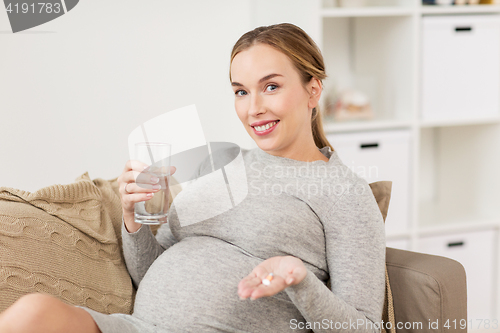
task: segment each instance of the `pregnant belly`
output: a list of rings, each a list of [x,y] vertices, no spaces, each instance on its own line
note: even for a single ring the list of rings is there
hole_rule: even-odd
[[[253,301],[249,299],[240,300],[237,293],[239,281],[250,273],[262,260],[251,256],[236,246],[216,238],[207,236],[184,238],[166,251],[154,262],[141,282],[136,297],[134,309],[134,316],[155,324],[170,332],[215,332],[219,331],[248,332],[275,331],[280,327],[286,330],[290,328],[290,319],[302,321],[302,317],[294,305],[283,291],[272,297],[266,297]]]

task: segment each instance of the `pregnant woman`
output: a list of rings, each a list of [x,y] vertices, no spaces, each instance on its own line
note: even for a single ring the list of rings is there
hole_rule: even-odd
[[[244,200],[230,210],[196,223],[182,227],[176,207],[189,206],[193,211],[207,206],[214,180],[210,175],[200,177],[178,195],[171,206],[169,223],[161,226],[155,237],[149,227],[135,222],[133,211],[135,202],[149,200],[156,189],[157,178],[147,185],[135,183],[130,160],[119,178],[124,223],[122,227],[123,247],[127,267],[137,289],[133,315],[117,314],[105,315],[86,308],[70,306],[50,296],[35,294],[23,297],[0,316],[0,332],[90,332],[116,333],[231,332],[380,332],[385,286],[385,239],[383,219],[368,183],[356,175],[342,162],[325,137],[318,107],[325,71],[322,55],[312,39],[295,25],[285,23],[256,29],[243,35],[236,43],[231,54],[230,79],[235,96],[235,109],[244,127],[258,147],[241,151],[248,184],[248,193]],[[235,151],[218,151],[218,158],[230,160]],[[210,164],[205,162],[199,169],[200,175]]]

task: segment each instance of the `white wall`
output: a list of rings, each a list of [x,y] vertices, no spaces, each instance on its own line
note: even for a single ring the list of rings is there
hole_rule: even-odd
[[[112,179],[120,174],[128,157],[127,138],[130,131],[145,121],[165,112],[193,103],[197,105],[207,141],[227,141],[236,143],[245,148],[254,148],[255,144],[245,131],[234,110],[234,99],[228,76],[230,53],[232,46],[241,35],[256,25],[295,21],[306,30],[309,16],[303,16],[304,8],[310,4],[305,0],[271,2],[282,9],[273,20],[266,2],[249,0],[181,1],[82,0],[74,9],[58,19],[23,32],[12,34],[6,12],[0,9],[0,185],[32,191],[57,183],[70,183],[87,170],[91,178]]]
[[[269,25],[284,22],[292,23],[298,26],[308,33],[317,44],[321,46],[321,23],[319,20],[319,12],[322,1],[310,0],[250,0],[251,12],[251,25],[254,27],[265,25]]]
[[[0,151],[1,161],[0,186],[8,186],[32,191],[55,183],[69,183],[87,170],[91,178],[113,178],[120,174],[128,157],[127,138],[130,131],[144,121],[175,108],[196,103],[208,141],[226,140],[248,147],[251,140],[234,112],[232,91],[229,84],[228,69],[231,48],[241,34],[250,28],[248,1],[220,0],[216,2],[202,1],[191,2],[165,1],[82,0],[73,10],[60,18],[25,32],[0,34]],[[10,31],[6,11],[0,10],[0,31]]]

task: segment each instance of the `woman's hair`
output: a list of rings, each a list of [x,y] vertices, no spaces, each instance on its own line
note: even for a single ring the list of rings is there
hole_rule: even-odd
[[[272,25],[259,27],[242,35],[233,47],[230,64],[236,55],[240,52],[245,50],[258,43],[266,44],[287,55],[300,74],[304,87],[314,77],[321,81],[326,78],[324,62],[323,57],[319,48],[309,35],[300,28],[290,23],[283,23]],[[323,128],[322,117],[318,106],[313,109],[311,120],[311,125],[314,142],[318,148],[329,146],[333,152],[333,148],[326,138]],[[229,75],[231,81],[231,73]]]

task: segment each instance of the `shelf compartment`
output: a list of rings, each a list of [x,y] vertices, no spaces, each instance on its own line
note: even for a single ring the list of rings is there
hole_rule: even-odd
[[[500,145],[500,124],[488,124],[486,125],[475,125],[444,127],[426,128],[420,129],[420,157],[419,166],[418,221],[419,228],[426,228],[432,225],[443,226],[449,226],[466,223],[483,223],[500,219],[500,173],[500,155],[494,153]]]
[[[469,231],[481,229],[486,227],[500,226],[499,217],[492,214],[488,214],[480,211],[477,206],[470,204],[461,206],[457,205],[455,210],[443,207],[436,203],[431,201],[419,201],[419,223],[418,234],[419,236],[443,233],[444,232],[469,230]]]
[[[335,122],[332,109],[340,92],[345,89],[353,88],[361,91],[368,97],[373,113],[373,121],[411,121],[414,110],[414,88],[415,38],[413,33],[414,23],[413,17],[392,16],[394,17],[330,17],[322,19],[323,26],[322,51],[325,62],[327,77],[324,81],[324,86],[321,103],[321,109],[325,118],[325,123]],[[350,124],[342,127],[346,128],[350,128]]]

